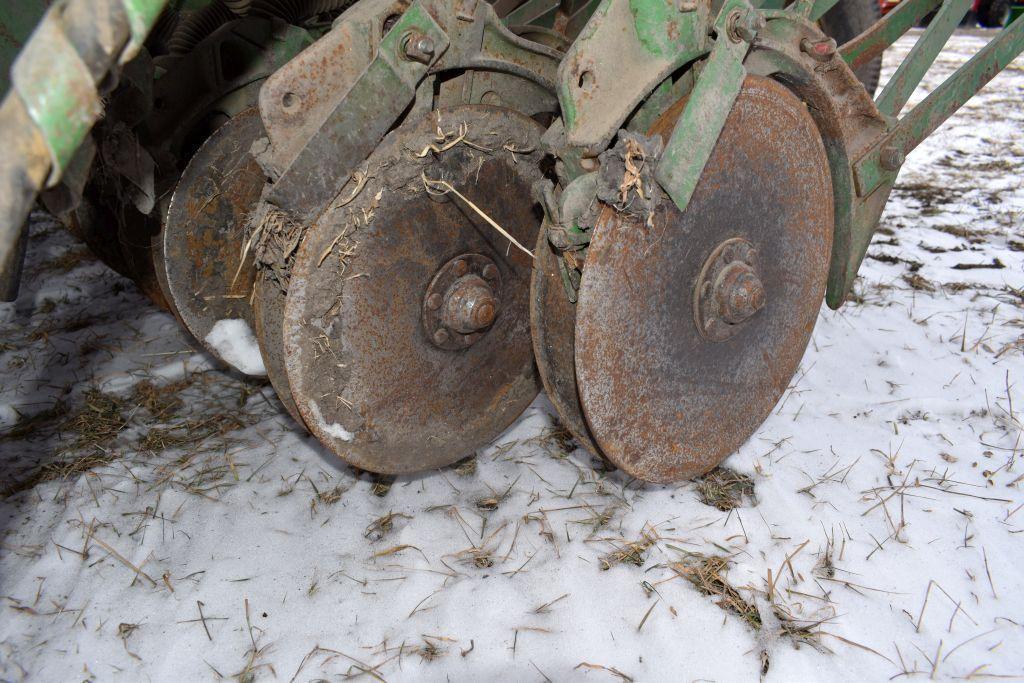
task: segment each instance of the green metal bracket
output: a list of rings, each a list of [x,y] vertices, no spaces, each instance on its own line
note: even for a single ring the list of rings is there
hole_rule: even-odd
[[[885,137],[873,146],[854,166],[859,195],[868,196],[887,179],[895,177],[904,158],[1024,50],[1024,17],[1020,17],[990,42],[901,119]]]
[[[631,112],[663,81],[678,68],[706,54],[710,46],[708,37],[709,5],[705,2],[678,2],[674,0],[603,0],[565,56],[559,69],[557,94],[561,105],[567,140],[569,144],[593,156],[605,149]]]
[[[726,0],[715,22],[717,38],[714,46],[655,171],[656,180],[681,210],[685,210],[716,144],[746,76],[743,60],[757,32],[763,25],[763,16],[745,0]]]
[[[858,195],[845,279],[842,283],[830,283],[828,298],[830,306],[837,307],[849,290],[864,258],[889,194],[905,157],[1022,52],[1024,52],[1024,15],[1016,20],[902,118],[853,165]]]
[[[373,150],[406,108],[414,101],[418,85],[450,46],[449,37],[419,0],[405,12],[381,41],[374,58],[266,196],[269,203],[295,213],[302,219],[310,220],[332,200],[356,166]],[[431,46],[418,59],[410,57],[421,39]]]

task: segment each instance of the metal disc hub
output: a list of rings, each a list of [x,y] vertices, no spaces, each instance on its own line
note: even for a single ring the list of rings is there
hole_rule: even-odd
[[[798,367],[818,314],[826,282],[833,229],[833,198],[829,165],[822,139],[804,103],[784,86],[767,78],[748,76],[685,212],[666,197],[658,204],[650,222],[606,208],[598,220],[588,252],[576,309],[575,364],[580,402],[591,434],[604,455],[631,475],[648,481],[671,482],[705,473],[742,445],[770,413]],[[649,131],[667,138],[682,107],[675,107]]]
[[[481,254],[463,254],[452,259],[440,268],[428,287],[423,302],[423,329],[428,338],[438,347],[453,351],[469,347],[481,339],[493,325],[499,314],[501,298],[501,281],[500,270],[493,260]]]
[[[694,319],[698,329],[710,341],[725,341],[740,331],[742,325],[766,305],[766,293],[757,269],[757,251],[751,243],[741,237],[724,241],[714,250],[705,263],[698,278],[694,292]]]

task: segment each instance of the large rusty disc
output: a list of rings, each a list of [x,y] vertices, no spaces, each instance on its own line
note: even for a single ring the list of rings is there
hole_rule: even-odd
[[[284,311],[284,359],[292,394],[306,425],[326,445],[350,464],[378,473],[394,474],[432,469],[458,460],[490,442],[518,417],[539,391],[529,336],[529,279],[532,259],[509,242],[481,214],[488,216],[523,245],[533,245],[541,221],[529,193],[539,177],[541,127],[535,121],[515,111],[483,105],[442,108],[391,132],[364,165],[370,179],[353,200],[351,182],[338,201],[305,233],[295,258]],[[430,193],[424,181],[444,181]]]
[[[589,426],[603,454],[629,474],[648,481],[671,482],[705,473],[744,443],[770,413],[798,367],[813,328],[825,288],[833,229],[833,201],[829,167],[823,142],[805,105],[783,86],[769,79],[749,76],[742,89],[685,214],[666,198],[657,207],[652,227],[607,210],[599,219],[587,257],[576,314],[576,369],[582,406]],[[667,138],[676,117],[667,115],[653,130]]]
[[[234,117],[219,128],[196,153],[182,175],[173,194],[158,246],[157,263],[163,270],[159,279],[167,297],[186,328],[215,357],[245,374],[262,375],[258,362],[252,362],[255,349],[241,348],[254,338],[251,300],[255,276],[251,250],[245,250],[246,224],[250,213],[257,204],[266,181],[264,173],[250,151],[253,142],[264,135],[258,109],[251,108]],[[243,332],[249,339],[239,339],[234,351],[222,340],[237,332]],[[220,321],[230,321],[232,326],[214,331]]]
[[[574,354],[575,304],[571,302],[564,285],[560,265],[561,257],[548,240],[546,231],[541,229],[535,250],[535,262],[531,283],[531,329],[536,363],[546,394],[554,406],[563,424],[580,444],[595,454],[599,452],[584,418],[578,395]]]

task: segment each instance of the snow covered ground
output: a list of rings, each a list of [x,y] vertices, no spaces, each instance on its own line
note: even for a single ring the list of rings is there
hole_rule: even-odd
[[[769,421],[726,464],[740,481],[647,487],[606,469],[562,439],[543,396],[495,445],[459,467],[386,482],[356,475],[293,425],[267,387],[245,383],[216,369],[190,346],[180,327],[48,220],[35,220],[24,293],[0,312],[0,597],[0,680],[340,680],[753,680],[881,680],[898,677],[1024,677],[1024,474],[1022,425],[1024,410],[1024,68],[1019,60],[909,160],[864,268],[856,300],[837,313],[823,309],[802,369]],[[938,62],[936,76],[951,71],[982,43],[977,34],[961,33]],[[730,504],[721,487],[741,490],[741,507],[719,511]],[[905,55],[912,36],[894,50]]]

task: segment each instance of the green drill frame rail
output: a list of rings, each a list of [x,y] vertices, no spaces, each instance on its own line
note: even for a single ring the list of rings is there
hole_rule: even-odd
[[[586,168],[578,163],[601,152],[632,116],[651,115],[651,102],[667,101],[692,88],[691,98],[657,168],[657,181],[678,206],[685,209],[742,80],[749,52],[776,21],[810,25],[834,6],[837,0],[725,0],[604,0],[596,2],[530,0],[509,14],[507,24],[551,25],[558,15],[583,29],[562,60],[556,83],[565,132],[555,151],[579,174]],[[138,52],[168,0],[58,0],[45,15],[11,69],[11,89],[0,107],[0,123],[11,145],[0,164],[0,284],[7,299],[16,280],[25,218],[39,190],[57,183],[100,114],[100,84]],[[875,58],[928,13],[938,8],[936,17],[876,101],[877,117],[886,124],[869,145],[832,156],[833,163],[846,165],[833,175],[852,178],[852,182],[836,182],[836,237],[827,294],[828,305],[838,307],[848,293],[905,157],[1024,49],[1024,20],[1018,18],[926,99],[898,119],[912,93],[966,11],[967,0],[907,0],[868,31],[838,49],[835,56],[851,69]],[[34,2],[0,16],[5,26],[25,25],[41,12],[43,2]],[[671,78],[686,65],[699,65],[697,79]],[[12,37],[4,46],[8,56],[21,40],[17,31],[5,30]],[[814,58],[834,58],[825,45]],[[457,15],[464,3],[452,1],[452,14]]]

